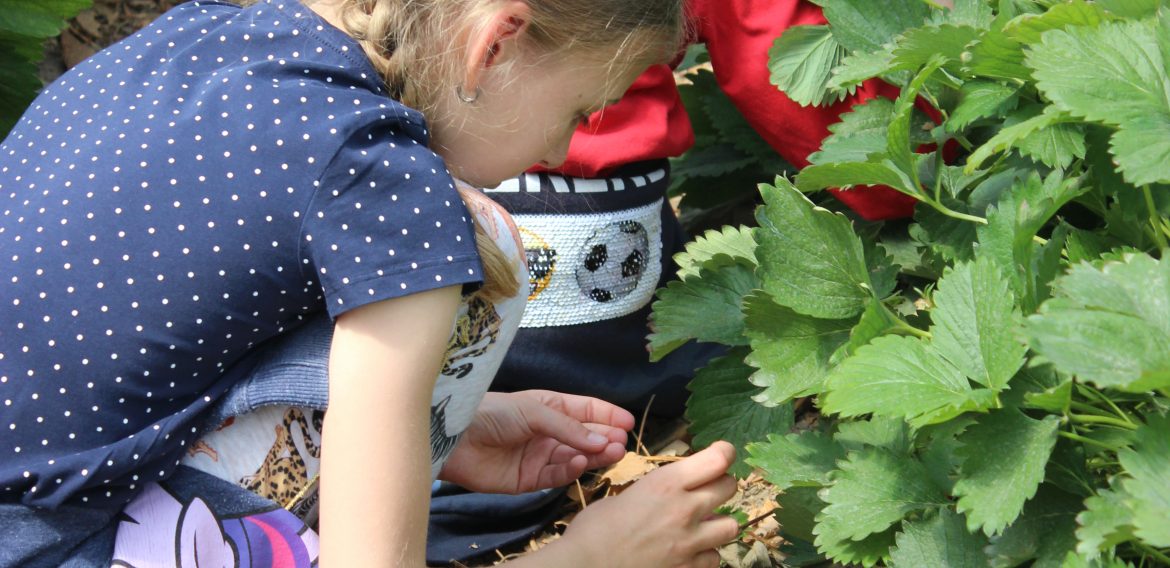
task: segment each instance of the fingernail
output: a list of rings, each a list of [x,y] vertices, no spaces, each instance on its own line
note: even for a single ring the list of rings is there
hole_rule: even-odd
[[[587,441],[591,444],[595,445],[609,442],[608,441],[608,438],[592,431],[587,437]]]

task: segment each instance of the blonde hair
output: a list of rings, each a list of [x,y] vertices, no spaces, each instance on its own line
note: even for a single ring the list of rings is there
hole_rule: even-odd
[[[357,40],[374,66],[382,76],[392,97],[428,115],[441,96],[454,96],[464,55],[454,39],[478,30],[506,0],[345,0],[340,12],[345,31]],[[521,43],[537,55],[548,56],[566,53],[593,55],[610,64],[611,70],[621,71],[635,65],[647,65],[672,58],[681,46],[684,24],[684,0],[525,0],[531,12],[531,19]]]
[[[507,0],[346,0],[339,11],[344,31],[356,39],[383,79],[392,97],[428,116],[442,96],[455,96],[464,55],[454,38],[471,35]],[[567,53],[595,57],[609,66],[611,75],[640,66],[666,61],[676,55],[684,34],[684,0],[526,0],[532,15],[525,34],[521,36],[522,45],[539,58]],[[490,300],[516,295],[520,286],[506,257],[476,223],[476,238],[485,278],[479,293]]]

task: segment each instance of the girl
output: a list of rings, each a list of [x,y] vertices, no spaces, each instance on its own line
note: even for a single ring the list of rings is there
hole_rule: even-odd
[[[216,400],[251,370],[253,351],[322,310],[335,320],[322,451],[321,560],[336,566],[422,565],[428,485],[436,473],[479,490],[529,490],[567,482],[587,468],[616,460],[631,417],[595,400],[525,394],[488,399],[445,468],[428,458],[432,399],[461,289],[502,271],[481,267],[452,174],[480,186],[493,186],[532,165],[558,166],[579,120],[621,95],[641,70],[676,45],[681,8],[678,1],[518,0],[357,0],[301,4],[293,0],[271,0],[246,8],[218,1],[185,3],[136,35],[86,61],[44,91],[0,148],[0,240],[9,269],[0,319],[0,425],[6,428],[0,463],[0,521],[5,528],[0,564],[58,564],[77,551],[100,549],[115,517],[151,483],[171,477]],[[724,472],[733,456],[729,446],[721,445],[659,472],[620,497],[581,516],[561,542],[524,561],[539,565],[715,566],[713,547],[735,536],[735,521],[707,514],[735,490]]]

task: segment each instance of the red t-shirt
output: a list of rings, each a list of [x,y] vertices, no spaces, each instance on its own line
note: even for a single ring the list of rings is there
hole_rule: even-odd
[[[889,96],[891,90],[875,81],[866,83],[854,97],[828,108],[801,107],[771,84],[767,53],[775,41],[789,26],[825,24],[820,7],[803,0],[691,0],[688,7],[696,42],[706,43],[719,85],[763,139],[795,167],[808,166],[807,156],[818,150],[831,125],[852,106],[880,94]],[[679,156],[693,145],[694,137],[686,110],[678,93],[671,68],[657,64],[638,78],[622,100],[604,111],[604,118],[576,131],[566,162],[556,171],[575,177],[599,177],[619,166],[633,162]],[[833,192],[839,199],[863,217],[872,220],[910,216],[915,200],[884,186]]]

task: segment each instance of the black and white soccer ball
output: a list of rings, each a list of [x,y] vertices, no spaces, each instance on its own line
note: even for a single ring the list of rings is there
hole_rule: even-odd
[[[607,225],[597,230],[584,244],[585,256],[583,262],[576,268],[576,278],[581,291],[586,296],[599,303],[612,302],[628,295],[636,289],[650,259],[648,232],[642,224],[632,221],[623,221]]]

